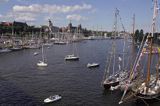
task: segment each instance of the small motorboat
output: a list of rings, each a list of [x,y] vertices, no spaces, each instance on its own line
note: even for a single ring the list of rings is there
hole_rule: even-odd
[[[61,99],[62,97],[58,95],[53,95],[55,96],[51,96],[45,99],[44,102],[45,103],[49,103],[57,101]]]
[[[65,60],[79,60],[79,57],[78,57],[73,54],[71,55],[67,55],[65,58]]]
[[[46,67],[48,64],[43,61],[39,61],[39,63],[37,63],[37,66]]]
[[[89,68],[99,67],[99,63],[88,63],[87,66]]]
[[[38,52],[34,52],[34,56],[38,55],[39,53]]]

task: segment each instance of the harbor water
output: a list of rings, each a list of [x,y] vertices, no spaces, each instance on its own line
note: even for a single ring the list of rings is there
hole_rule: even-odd
[[[107,55],[111,50],[112,40],[88,40],[80,42],[64,45],[54,45],[49,47],[44,47],[44,52],[45,58],[48,64],[48,67],[37,67],[36,63],[41,59],[41,49],[27,49],[19,51],[7,53],[1,53],[0,56],[0,105],[3,106],[136,106],[145,105],[144,103],[130,102],[120,105],[118,103],[122,95],[122,93],[118,91],[105,91],[101,84],[107,59]],[[58,94],[62,96],[61,100],[54,103],[46,104],[43,103],[43,100],[51,95],[56,95],[54,94]],[[67,55],[72,53],[73,51],[77,53],[80,58],[79,61],[65,61],[64,58]],[[87,68],[86,64],[92,62],[98,62],[101,66],[93,69]],[[118,44],[117,51],[122,53],[123,44],[122,39],[117,39],[116,42]],[[160,102],[154,102],[149,105],[154,106],[159,106]],[[34,56],[34,52],[39,52],[39,55]],[[131,49],[129,43],[128,43],[126,48]],[[128,56],[125,57],[128,58]]]

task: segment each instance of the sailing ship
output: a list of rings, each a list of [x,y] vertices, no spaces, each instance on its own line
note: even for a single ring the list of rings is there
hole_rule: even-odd
[[[77,50],[76,45],[77,44],[73,43],[73,51],[72,49],[73,53],[72,54],[65,56],[64,60],[65,59],[67,61],[78,61],[79,60],[79,56],[75,54],[77,53],[75,53]]]
[[[152,34],[147,36],[144,43],[143,42],[142,47],[138,61],[139,60],[142,60],[142,56],[143,57],[147,55],[147,66],[146,64],[144,65],[148,67],[146,68],[144,68],[144,75],[146,74],[146,79],[145,77],[137,80],[132,86],[131,89],[131,97],[135,97],[142,100],[146,103],[144,100],[149,100],[158,99],[156,98],[160,96],[160,86],[159,69],[158,70],[160,63],[159,53],[158,56],[158,62],[155,64],[156,58],[153,63],[152,58],[157,55],[153,55],[153,39],[156,28],[156,21],[158,13],[158,0],[154,0],[154,8],[152,24]],[[124,99],[125,101],[125,96],[128,89],[128,85],[126,85],[126,88],[119,103],[123,103]],[[145,49],[143,48],[148,48],[149,52],[146,54],[143,50]],[[136,75],[132,74],[130,77],[129,81],[131,81],[134,77]],[[153,65],[156,65],[156,67],[155,69],[151,71],[151,68]],[[138,68],[140,64],[139,65],[139,61],[137,62],[135,67]],[[156,70],[156,74],[154,74],[155,72]]]
[[[122,60],[123,59],[119,56],[117,56],[116,49],[116,45],[115,41],[117,34],[118,36],[117,29],[117,19],[119,12],[119,11],[116,7],[115,17],[114,30],[114,34],[112,42],[112,49],[110,55],[110,57],[109,57],[107,62],[108,64],[107,68],[105,68],[105,72],[102,83],[105,89],[111,89],[112,91],[112,87],[115,87],[120,84],[118,83],[125,78],[127,78],[125,77],[129,74],[125,71],[127,70],[122,70],[120,64],[119,64]],[[112,67],[111,65],[112,63]],[[112,73],[111,71],[112,69]],[[123,57],[124,59],[124,56]]]
[[[48,65],[45,61],[44,55],[43,44],[42,45],[42,60],[40,60],[37,64],[37,66],[46,67]]]

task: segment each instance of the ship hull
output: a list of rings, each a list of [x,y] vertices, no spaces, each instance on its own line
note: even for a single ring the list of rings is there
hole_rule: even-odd
[[[109,83],[103,84],[103,85],[106,90],[109,89],[110,89],[111,86],[114,87],[118,85],[119,83],[119,81],[111,83]]]

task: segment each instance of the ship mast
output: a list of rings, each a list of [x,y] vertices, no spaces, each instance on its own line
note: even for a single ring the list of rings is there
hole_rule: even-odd
[[[146,87],[147,87],[146,91],[148,91],[148,87],[150,80],[150,71],[151,65],[152,51],[152,47],[153,43],[152,45],[153,41],[152,40],[154,39],[152,39],[156,30],[156,21],[158,13],[158,0],[154,0],[154,9],[152,23],[152,35],[148,37],[149,48],[150,50],[148,61],[147,75],[146,83]]]
[[[114,37],[113,41],[114,39],[113,44],[113,74],[112,75],[116,74],[115,73],[115,61],[116,57],[115,54],[116,48],[115,39],[118,33],[117,32],[117,19],[119,11],[116,7],[115,15],[115,19],[114,28]]]
[[[135,32],[135,14],[133,14],[133,21],[132,28],[133,26],[132,32],[133,30],[132,35],[132,37],[133,41],[132,41],[134,45],[135,34],[134,36]]]

